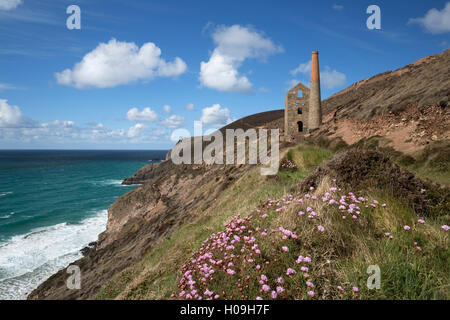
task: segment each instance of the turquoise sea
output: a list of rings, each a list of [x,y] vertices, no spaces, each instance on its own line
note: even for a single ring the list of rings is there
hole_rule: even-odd
[[[27,150],[25,151],[0,151],[0,299],[22,299],[42,282],[60,269],[82,256],[79,250],[97,238],[98,234],[105,230],[107,218],[107,209],[117,198],[136,187],[120,185],[123,179],[132,175],[147,163],[158,162],[164,158],[167,151],[163,150],[139,151],[85,151]]]

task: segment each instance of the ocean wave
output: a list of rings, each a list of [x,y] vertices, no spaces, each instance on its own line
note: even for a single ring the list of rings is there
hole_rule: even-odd
[[[9,214],[2,216],[0,216],[0,219],[7,219],[11,217],[11,216],[15,214],[15,212],[10,212]]]
[[[0,192],[0,197],[1,197],[12,194],[14,193],[11,191],[7,191],[9,192]]]
[[[122,187],[127,187],[127,185],[122,185],[122,181],[124,180],[112,179],[105,179],[107,180],[92,181],[91,183],[95,185],[107,186],[110,185]]]
[[[89,243],[96,240],[99,233],[105,230],[107,219],[107,210],[103,210],[93,216],[83,220],[80,224],[70,224],[64,223],[32,230],[29,234],[15,236],[3,243],[0,243],[0,299],[25,299],[27,295],[41,283],[62,268],[74,261],[82,257],[80,250]]]

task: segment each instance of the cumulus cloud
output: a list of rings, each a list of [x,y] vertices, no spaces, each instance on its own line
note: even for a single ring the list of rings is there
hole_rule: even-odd
[[[128,129],[127,134],[128,137],[133,138],[139,136],[146,127],[144,124],[138,123]]]
[[[202,111],[202,115],[200,119],[201,123],[217,126],[222,126],[232,122],[232,120],[230,116],[230,110],[227,108],[222,108],[220,104],[213,104],[212,106],[203,108]]]
[[[170,129],[172,129],[179,128],[182,124],[184,120],[184,117],[177,115],[173,115],[168,118],[163,120],[161,123],[164,126]]]
[[[163,108],[164,112],[169,113],[171,112],[171,106],[169,105],[164,105]]]
[[[328,89],[332,89],[341,86],[345,84],[347,80],[345,74],[333,69],[333,71],[329,66],[325,66],[323,70],[320,74],[321,85]],[[305,63],[302,63],[294,69],[289,72],[294,76],[300,73],[306,75],[310,73],[311,69],[311,60]],[[293,79],[288,82],[288,84],[296,84],[300,81]]]
[[[343,5],[335,4],[333,4],[332,8],[337,11],[340,11],[344,8]]]
[[[156,77],[170,77],[179,75],[185,72],[187,68],[186,64],[181,58],[177,57],[171,62],[167,62],[161,58],[161,49],[151,42],[145,43],[140,49],[134,42],[123,42],[112,39],[107,43],[101,43],[92,51],[85,55],[81,61],[76,64],[72,69],[66,69],[60,72],[55,73],[56,80],[60,84],[74,87],[79,89],[93,87],[102,88],[113,87],[137,81],[143,81],[150,80]]]
[[[185,109],[190,111],[194,110],[194,104],[192,103],[188,103],[185,108]]]
[[[213,32],[212,37],[216,47],[213,51],[208,62],[201,62],[199,79],[202,85],[214,89],[221,91],[248,93],[252,92],[252,85],[249,79],[245,76],[240,74],[238,69],[246,59],[253,58],[265,59],[270,55],[284,50],[275,44],[260,32],[249,27],[243,27],[239,25],[231,26],[220,26]]]
[[[418,24],[422,26],[427,32],[434,34],[438,34],[443,33],[450,32],[450,2],[447,2],[444,8],[440,11],[435,8],[429,10],[424,17],[420,18],[411,18],[407,24]]]
[[[7,100],[1,99],[0,100],[0,127],[8,127],[20,125],[23,121],[23,117],[21,112],[19,108],[17,106],[13,106],[8,104]]]
[[[132,108],[127,112],[126,117],[129,121],[153,122],[159,121],[159,117],[155,111],[148,107],[146,107],[141,111],[140,112],[138,108]]]
[[[21,1],[23,0],[0,0],[0,10],[5,10],[5,11],[14,9],[23,2]]]

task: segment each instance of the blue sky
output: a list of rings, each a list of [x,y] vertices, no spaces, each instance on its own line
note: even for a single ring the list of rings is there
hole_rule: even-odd
[[[450,41],[450,1],[249,1],[216,1],[60,0],[0,0],[0,148],[165,149],[173,146],[171,135],[175,129],[184,128],[192,132],[194,120],[202,120],[204,128],[213,128],[250,114],[284,107],[284,95],[294,81],[301,81],[309,85],[308,61],[313,50],[319,50],[323,99],[357,81],[385,71],[401,67],[418,59],[448,49]],[[377,4],[381,10],[381,30],[369,30],[366,25],[368,5]],[[81,10],[81,30],[69,30],[66,26],[68,5],[78,5]]]

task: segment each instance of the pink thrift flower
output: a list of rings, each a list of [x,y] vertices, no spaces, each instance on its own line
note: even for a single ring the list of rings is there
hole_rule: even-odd
[[[256,267],[257,270],[260,270],[261,268],[260,264],[259,266],[258,264]]]
[[[215,295],[214,298],[214,299],[218,299],[219,297],[219,295]]]
[[[303,211],[299,211],[298,214],[299,216],[303,216],[304,214],[304,212]]]
[[[264,292],[268,292],[270,289],[270,287],[266,284],[265,283],[262,287],[262,289]]]
[[[288,268],[286,273],[287,275],[296,274],[296,271],[294,269],[290,268]]]
[[[422,219],[418,219],[418,223],[423,224],[425,224],[425,221]]]
[[[341,287],[343,286],[337,286],[337,288],[341,293],[344,289]]]
[[[272,291],[271,294],[272,299],[276,299],[277,297],[277,292],[276,291]]]
[[[314,292],[312,291],[308,291],[307,293],[309,297],[312,297],[310,298],[314,297]]]
[[[448,225],[443,225],[441,228],[446,231],[448,231],[450,228]]]
[[[410,229],[411,228],[407,225],[406,224],[403,228],[405,231],[409,231]]]
[[[355,294],[359,292],[359,288],[357,287],[353,287],[352,290]]]
[[[277,286],[276,289],[277,293],[280,294],[283,292],[284,292],[284,288],[280,286]]]
[[[322,226],[320,224],[317,228],[317,230],[320,232],[322,232],[326,229]]]
[[[308,272],[309,271],[308,267],[301,267],[301,271],[304,272]]]
[[[266,281],[269,279],[263,274],[261,276],[261,280],[265,282]]]
[[[268,217],[268,215],[266,214],[264,214],[260,217],[264,219]]]
[[[261,297],[257,296],[256,299],[257,300],[263,300]]]
[[[234,275],[235,273],[235,271],[231,269],[227,269],[226,272],[230,275]]]
[[[289,251],[289,248],[287,246],[283,246],[282,249],[282,251],[287,252]]]
[[[284,281],[282,277],[278,277],[277,280],[278,283],[283,284],[284,282]]]
[[[315,287],[314,286],[312,282],[308,281],[306,281],[306,285],[311,288]]]

